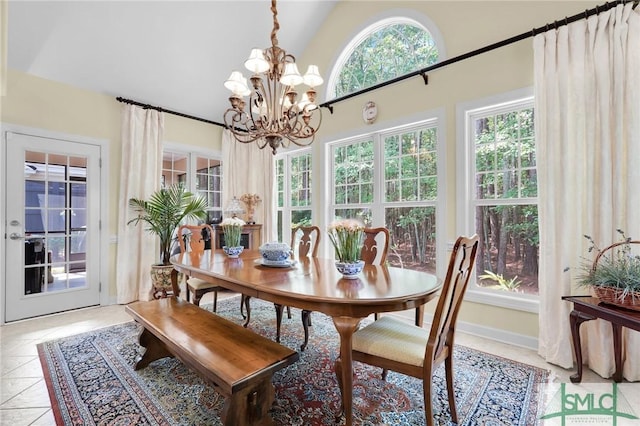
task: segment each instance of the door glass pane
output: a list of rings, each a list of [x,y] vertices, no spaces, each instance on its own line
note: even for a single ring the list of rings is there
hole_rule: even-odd
[[[86,185],[87,173],[87,158],[27,151],[25,155],[25,243],[24,248],[25,270],[25,294],[29,295],[46,292],[51,292],[86,286],[86,251],[85,244],[87,217],[87,189]]]

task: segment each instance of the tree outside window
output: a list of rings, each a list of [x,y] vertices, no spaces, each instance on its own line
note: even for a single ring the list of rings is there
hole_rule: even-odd
[[[478,279],[477,283],[480,287],[516,293],[538,294],[538,252],[539,248],[537,182],[533,100],[524,103],[487,109],[470,115],[475,163],[472,202],[475,215],[475,229],[480,238],[476,264]]]
[[[419,270],[436,272],[436,203],[438,199],[438,188],[437,123],[435,119],[425,124],[411,126],[391,132],[379,133],[332,147],[333,169],[332,168],[334,219],[352,218],[360,220],[367,227],[386,226],[390,232],[390,247],[387,260],[390,265]],[[376,169],[375,164],[381,164],[383,169]],[[382,195],[376,199],[376,194]]]
[[[312,193],[311,189],[312,181],[312,159],[309,149],[288,154],[283,154],[276,159],[277,213],[277,227],[278,241],[289,243],[292,229],[298,226],[307,226],[312,225]]]
[[[430,32],[416,22],[408,19],[401,19],[381,25],[377,23],[364,31],[365,37],[355,37],[356,42],[343,55],[344,59],[337,67],[340,71],[333,88],[334,97],[340,97],[358,91],[426,67],[436,63],[439,58],[438,49]]]

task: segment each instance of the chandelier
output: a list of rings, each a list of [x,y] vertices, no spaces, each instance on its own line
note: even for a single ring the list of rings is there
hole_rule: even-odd
[[[314,88],[324,83],[316,65],[310,65],[305,75],[301,75],[295,62],[295,57],[278,46],[277,32],[280,27],[277,18],[276,0],[272,0],[271,10],[273,14],[273,28],[271,32],[271,47],[264,49],[252,49],[249,57],[243,65],[253,74],[250,78],[251,86],[248,85],[247,80],[240,71],[233,71],[224,84],[232,93],[229,99],[231,107],[224,112],[224,123],[238,142],[245,143],[256,142],[260,149],[270,146],[274,155],[279,147],[289,147],[289,141],[299,146],[307,146],[312,143],[321,123],[321,112],[315,102],[317,93]],[[309,88],[300,97],[295,87],[303,83]],[[248,108],[245,102],[247,95],[249,99]]]

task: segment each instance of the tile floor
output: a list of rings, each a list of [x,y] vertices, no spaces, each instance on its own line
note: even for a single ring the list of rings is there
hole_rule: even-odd
[[[37,343],[93,330],[132,320],[125,312],[122,304],[102,307],[90,308],[22,321],[0,327],[0,425],[23,426],[31,425],[48,426],[55,424],[36,346]],[[546,363],[533,351],[461,333],[457,333],[457,342],[464,345],[550,370],[555,374],[554,382],[568,382],[571,371],[558,368]],[[583,382],[599,382],[606,381],[585,368]],[[202,303],[212,303],[206,294]],[[405,315],[410,320],[412,312]],[[234,295],[228,294],[221,297]]]

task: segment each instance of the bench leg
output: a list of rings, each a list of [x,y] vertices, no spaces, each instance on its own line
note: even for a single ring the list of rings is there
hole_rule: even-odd
[[[232,425],[236,426],[255,425],[275,425],[268,412],[271,407],[275,397],[275,389],[272,383],[272,378],[270,375],[252,385],[240,390],[231,396],[226,398],[221,415],[221,420],[225,426]]]
[[[155,360],[167,357],[173,357],[173,356],[162,342],[145,328],[144,328],[140,334],[139,339],[139,344],[145,348],[143,355],[137,358],[135,368],[136,371],[146,367]]]

